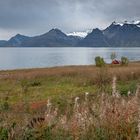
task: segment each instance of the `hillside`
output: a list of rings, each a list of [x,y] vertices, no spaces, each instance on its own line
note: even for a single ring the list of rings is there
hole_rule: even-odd
[[[113,22],[110,26],[103,30],[101,30],[97,28],[92,30],[93,31],[80,32],[76,32],[68,34],[63,33],[61,30],[57,29],[52,29],[48,32],[44,34],[38,36],[30,37],[18,34],[7,41],[0,41],[0,46],[7,47],[140,47],[140,23],[139,21],[127,22],[126,21],[121,23]]]

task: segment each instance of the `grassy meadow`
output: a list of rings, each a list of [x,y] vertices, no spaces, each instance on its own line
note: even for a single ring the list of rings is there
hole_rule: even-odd
[[[140,138],[140,91],[139,87],[140,79],[140,62],[128,63],[128,66],[114,65],[110,65],[100,68],[93,66],[73,66],[49,68],[20,70],[0,71],[0,140],[73,140],[131,140]]]

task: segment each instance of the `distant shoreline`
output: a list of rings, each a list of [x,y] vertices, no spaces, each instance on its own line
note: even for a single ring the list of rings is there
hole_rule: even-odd
[[[28,76],[34,77],[34,76],[51,75],[58,75],[64,73],[71,73],[75,72],[73,73],[80,71],[86,71],[86,70],[88,71],[92,69],[100,69],[94,65],[71,65],[69,66],[61,66],[41,68],[33,68],[21,69],[5,70],[0,70],[0,79],[6,78],[10,78],[14,76],[15,77],[27,77],[28,79]],[[128,66],[114,65],[113,68],[120,68],[124,67],[129,68],[134,68],[132,67],[140,68],[140,61],[132,61],[134,62],[130,62]],[[107,64],[108,69],[113,67],[109,64]]]
[[[8,46],[9,47],[0,46],[0,48],[133,48],[131,49],[136,48],[140,48],[140,45],[139,47],[137,46],[135,47],[134,45],[133,47],[129,46],[128,47],[126,46],[111,46],[113,47],[105,46],[56,46],[44,47],[46,46],[38,47],[36,46],[32,47],[30,46],[22,47],[10,46],[12,47]]]
[[[45,70],[50,69],[54,69],[61,68],[59,69],[63,68],[67,68],[80,67],[89,67],[93,66],[91,67],[95,66],[95,64],[91,65],[93,64],[89,65],[72,65],[58,66],[47,67],[43,67],[29,68],[21,68],[17,69],[19,68],[15,69],[7,69],[3,70],[5,69],[1,70],[0,71],[1,72],[6,72],[19,71],[27,71],[30,70],[28,71],[33,70],[42,70],[47,69]],[[132,64],[140,64],[140,60],[136,61],[131,61],[130,60],[129,65]],[[107,63],[105,64],[109,65],[111,64]],[[116,66],[118,65],[113,65]]]

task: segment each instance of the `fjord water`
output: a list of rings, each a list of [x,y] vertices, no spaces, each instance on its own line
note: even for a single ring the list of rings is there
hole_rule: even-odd
[[[79,48],[70,47],[66,48],[62,47],[55,47],[49,48],[45,47],[47,48],[0,48],[0,70],[17,69],[32,68],[51,67],[59,66],[74,65],[86,65],[95,64],[94,59],[96,56],[100,56],[104,58],[106,62],[110,63],[111,62],[110,57],[111,52],[116,52],[118,60],[119,59],[120,59],[122,55],[128,57],[130,61],[139,61],[140,59],[140,47],[138,48],[102,48],[97,48],[77,47]]]

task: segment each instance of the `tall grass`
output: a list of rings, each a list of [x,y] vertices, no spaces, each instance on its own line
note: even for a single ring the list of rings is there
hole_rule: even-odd
[[[8,121],[10,121],[7,115],[1,114],[6,117],[7,123],[1,121],[0,138],[2,139],[17,140],[23,139],[28,140],[32,139],[39,140],[89,140],[131,140],[140,139],[140,87],[138,84],[135,94],[126,96],[121,96],[116,88],[116,83],[117,77],[115,76],[112,82],[112,95],[103,92],[99,94],[91,94],[87,92],[83,95],[75,97],[75,99],[64,99],[67,104],[65,104],[65,109],[62,109],[61,106],[55,106],[49,99],[46,105],[46,108],[43,114],[38,114],[33,117],[25,115],[21,117],[24,121],[20,124],[16,123],[9,125]],[[15,115],[14,113],[10,115]]]
[[[0,72],[0,123],[0,140],[72,140],[131,140],[140,139],[140,86],[136,84],[140,82],[140,67],[138,63],[130,64],[126,67],[118,66],[111,67],[110,65],[103,68],[97,68],[93,66],[66,67],[60,68],[42,69]],[[48,96],[44,99],[46,91]],[[87,92],[83,94],[86,90]]]

